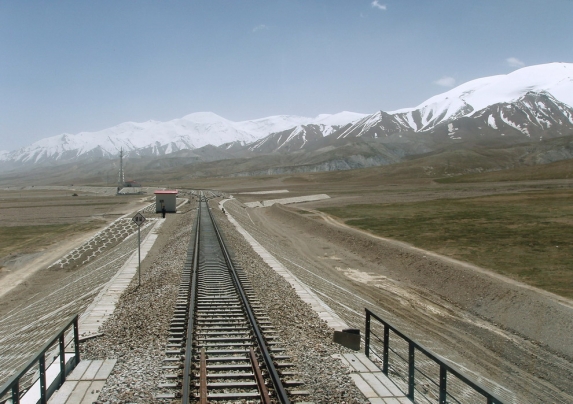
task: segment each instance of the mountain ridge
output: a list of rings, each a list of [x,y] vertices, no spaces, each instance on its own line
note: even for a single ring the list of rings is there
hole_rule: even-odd
[[[149,121],[141,123],[127,122],[96,132],[81,132],[77,135],[65,134],[43,139],[17,151],[0,153],[2,165],[56,164],[69,161],[115,157],[121,147],[125,149],[127,157],[157,157],[175,155],[186,156],[193,161],[214,161],[218,159],[245,158],[267,154],[311,153],[308,159],[316,164],[318,154],[327,155],[337,148],[350,152],[353,148],[344,146],[362,139],[377,139],[386,144],[397,144],[404,149],[396,155],[403,157],[415,151],[430,151],[451,143],[478,142],[508,143],[573,135],[573,63],[551,63],[522,68],[507,74],[475,79],[432,97],[413,108],[406,108],[388,112],[380,111],[368,115],[344,111],[335,115],[321,114],[314,118],[280,115],[246,121],[234,122],[210,112],[193,113],[167,122]],[[382,163],[393,159],[368,157],[369,164]],[[363,154],[355,154],[353,158],[355,162],[365,158]],[[303,158],[297,159],[302,164],[306,164]],[[387,153],[380,149],[381,157]],[[410,145],[417,142],[417,148]]]
[[[286,115],[273,116],[247,121],[234,122],[210,112],[198,112],[166,122],[150,120],[142,123],[132,122],[125,122],[113,127],[94,132],[81,132],[75,135],[66,133],[42,139],[18,150],[0,154],[0,160],[24,164],[52,161],[66,161],[76,159],[82,156],[95,158],[114,157],[122,147],[128,156],[160,156],[186,149],[193,150],[210,144],[217,146],[228,143],[237,142],[244,144],[250,143],[273,132],[282,131],[296,126],[316,122],[334,122],[365,115],[347,112],[336,114],[322,114],[315,118]],[[324,124],[327,133],[332,132],[331,125]]]

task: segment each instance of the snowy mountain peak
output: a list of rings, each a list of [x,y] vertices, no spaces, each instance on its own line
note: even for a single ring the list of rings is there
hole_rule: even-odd
[[[367,114],[356,113],[347,111],[345,111],[335,114],[321,114],[313,119],[312,123],[333,126],[342,126],[354,122],[367,116]]]
[[[125,122],[110,128],[95,132],[81,132],[75,135],[66,133],[40,140],[28,146],[16,151],[0,154],[0,160],[22,163],[36,163],[46,161],[65,161],[85,156],[100,158],[116,156],[121,147],[125,150],[127,155],[163,155],[185,149],[194,149],[209,145],[217,146],[225,144],[242,144],[251,143],[266,136],[313,123],[314,118],[286,115],[273,116],[248,121],[234,122],[211,112],[197,112],[166,122],[150,120],[145,122]],[[321,115],[322,125],[328,135],[333,129],[332,125],[327,125],[326,121],[350,123],[345,117],[351,118],[355,115],[362,116],[361,114],[343,113],[334,115]]]
[[[289,115],[277,115],[259,119],[235,122],[211,112],[197,112],[169,121],[126,122],[100,131],[71,134],[66,133],[43,139],[17,151],[0,153],[0,160],[16,163],[58,161],[68,161],[84,157],[115,157],[121,147],[131,156],[159,156],[185,149],[195,149],[208,145],[235,148],[247,145],[249,151],[265,153],[296,151],[332,134],[336,139],[377,138],[400,133],[441,133],[449,139],[460,139],[467,134],[480,131],[504,131],[504,135],[511,132],[518,136],[562,136],[573,123],[573,63],[552,63],[521,68],[505,75],[499,75],[472,80],[428,99],[416,107],[387,112],[381,111],[368,115],[345,111],[335,114],[322,114],[312,118]]]
[[[443,93],[433,96],[416,107],[403,109],[389,112],[389,114],[403,117],[414,112],[420,112],[419,122],[410,119],[412,129],[417,130],[429,129],[440,123],[449,121],[498,103],[509,103],[517,100],[529,92],[547,92],[552,94],[556,99],[569,105],[573,105],[573,63],[551,63],[526,67],[514,71],[506,75],[499,75],[472,80]]]
[[[206,123],[227,122],[231,122],[226,119],[212,112],[198,112],[192,113],[187,115],[179,119],[182,120],[198,123]]]

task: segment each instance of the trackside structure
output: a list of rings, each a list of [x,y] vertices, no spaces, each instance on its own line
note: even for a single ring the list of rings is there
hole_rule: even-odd
[[[153,193],[156,195],[156,213],[161,213],[164,206],[167,213],[176,213],[176,199],[178,194],[178,190],[157,190]]]

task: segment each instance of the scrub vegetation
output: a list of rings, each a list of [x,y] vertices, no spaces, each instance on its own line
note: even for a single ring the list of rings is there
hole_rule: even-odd
[[[571,253],[573,245],[573,190],[561,189],[497,195],[462,199],[443,199],[419,202],[382,204],[356,204],[339,207],[321,208],[328,214],[344,219],[347,224],[369,231],[377,235],[410,243],[415,246],[490,269],[526,283],[566,297],[573,298],[573,257]]]
[[[0,227],[0,257],[10,258],[10,254],[17,254],[32,253],[41,250],[62,239],[66,238],[92,230],[102,225],[102,221],[98,220],[93,222],[85,223],[56,224],[48,225],[32,225],[22,226]]]
[[[141,199],[141,196],[127,196],[117,197],[112,194],[107,196],[75,189],[33,189],[28,188],[17,190],[0,189],[0,271],[4,266],[9,268],[9,263],[21,258],[26,255],[40,252],[57,243],[64,241],[69,241],[103,226],[128,211],[130,204]],[[79,197],[72,194],[80,192]]]

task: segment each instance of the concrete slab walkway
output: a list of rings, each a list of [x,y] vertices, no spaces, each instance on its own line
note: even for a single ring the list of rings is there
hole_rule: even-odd
[[[359,353],[355,354],[332,355],[343,362],[351,371],[350,376],[353,380],[355,384],[369,400],[371,404],[411,404],[412,402],[406,395],[364,354]]]
[[[116,359],[106,359],[104,360],[82,360],[68,377],[63,385],[51,398],[47,403],[51,404],[91,404],[98,399],[100,393],[108,377],[116,363]],[[107,318],[112,315],[120,296],[136,275],[138,270],[138,253],[136,250],[116,274],[101,291],[92,303],[80,317],[79,325],[80,341],[98,335],[100,327]],[[141,243],[141,261],[145,258],[158,236],[159,230],[165,220],[158,219],[150,226],[154,226]]]
[[[107,359],[105,360],[85,360],[81,361],[71,374],[67,378],[65,384],[49,399],[48,404],[91,404],[97,400],[103,387],[117,360],[115,359]]]
[[[244,236],[247,241],[262,259],[273,269],[287,280],[294,288],[301,299],[305,302],[311,305],[314,311],[318,313],[319,317],[325,321],[329,326],[335,330],[340,331],[349,327],[341,318],[312,291],[274,257],[253,237],[227,212],[227,219],[234,225],[238,232]],[[219,203],[220,208],[224,208],[224,203],[231,199],[225,199]]]
[[[79,324],[80,336],[80,340],[99,334],[99,328],[108,317],[113,314],[115,307],[120,296],[130,283],[133,277],[136,276],[138,269],[138,253],[136,250],[123,266],[101,291],[92,303],[80,317]],[[164,221],[158,218],[153,225],[153,227],[141,244],[141,261],[145,258],[158,236],[158,233]]]
[[[249,207],[267,207],[271,206],[276,203],[285,205],[288,204],[306,202],[312,201],[316,201],[331,198],[325,194],[320,194],[316,195],[311,195],[288,198],[275,199],[251,202],[246,202],[245,205]]]

